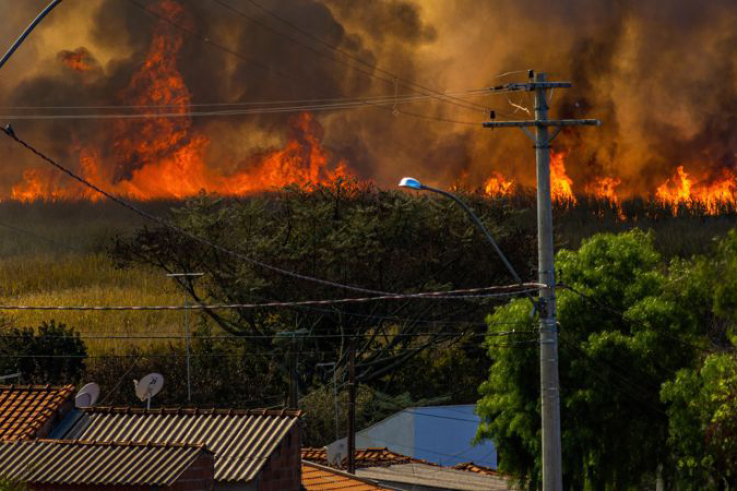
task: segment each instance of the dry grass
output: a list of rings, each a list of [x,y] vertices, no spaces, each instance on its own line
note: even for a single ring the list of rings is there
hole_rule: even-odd
[[[4,304],[37,305],[134,305],[181,304],[184,297],[161,272],[146,268],[118,269],[104,253],[75,254],[39,254],[16,256],[0,259],[0,301]],[[181,332],[183,312],[131,311],[111,312],[77,311],[14,311],[8,315],[14,324],[20,326],[35,326],[46,320],[54,319],[72,326],[83,335],[144,335]],[[91,351],[124,347],[120,340],[86,339]],[[148,346],[151,340],[125,341]]]

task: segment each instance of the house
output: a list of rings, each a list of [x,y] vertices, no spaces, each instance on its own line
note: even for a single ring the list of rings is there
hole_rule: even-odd
[[[295,410],[170,409],[149,409],[125,407],[94,407],[76,410],[60,423],[51,436],[60,439],[105,442],[142,442],[202,444],[214,455],[214,471],[215,489],[230,490],[295,491],[300,490],[301,468],[299,420],[302,412]]]
[[[470,462],[459,464],[451,468],[399,454],[385,448],[358,449],[355,455],[356,477],[366,479],[384,488],[403,490],[432,490],[436,491],[463,490],[494,490],[511,489],[508,481],[492,469],[474,464]],[[303,465],[310,465],[337,466],[344,470],[348,459],[343,459],[341,463],[329,463],[326,448],[303,448],[302,453]]]
[[[0,440],[21,440],[46,437],[57,423],[67,416],[74,409],[74,386],[70,385],[61,386],[39,385],[0,385]]]
[[[148,443],[71,441],[40,439],[29,441],[7,441],[0,443],[0,474],[4,479],[21,482],[31,490],[86,491],[108,490],[125,491],[156,489],[176,491],[212,491],[214,484],[214,456],[201,444]]]
[[[390,491],[386,488],[381,487],[374,482],[348,473],[310,462],[302,462],[302,483],[304,491]]]
[[[385,448],[395,453],[443,466],[450,466],[471,461],[494,470],[497,466],[497,452],[492,442],[485,441],[475,445],[473,441],[481,419],[474,413],[475,405],[453,405],[451,406],[418,407],[408,408],[356,433],[356,448]],[[346,447],[345,438],[328,445],[328,454],[339,455],[344,459]]]

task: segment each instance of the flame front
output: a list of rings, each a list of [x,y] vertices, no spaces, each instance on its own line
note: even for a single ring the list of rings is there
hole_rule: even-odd
[[[565,161],[566,154],[563,152],[551,152],[550,161],[550,173],[551,195],[552,200],[558,203],[562,203],[574,205],[578,202],[573,192],[573,180],[566,174]]]
[[[514,180],[508,180],[500,173],[495,171],[487,181],[484,187],[485,193],[490,196],[510,196],[514,190]]]
[[[675,212],[679,206],[684,205],[688,207],[701,206],[710,214],[716,214],[726,207],[734,207],[737,203],[737,176],[732,172],[725,169],[720,177],[713,180],[695,181],[684,168],[684,166],[677,166],[676,175],[666,181],[657,188],[656,195],[657,200],[666,205],[670,206]]]
[[[593,183],[586,187],[587,193],[599,199],[611,202],[612,203],[619,203],[619,197],[616,192],[616,188],[621,184],[621,179],[610,177],[602,177],[595,180]]]

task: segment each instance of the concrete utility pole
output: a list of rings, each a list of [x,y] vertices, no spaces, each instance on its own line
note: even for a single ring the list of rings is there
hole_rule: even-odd
[[[600,120],[548,120],[548,110],[547,89],[571,87],[571,82],[548,82],[545,74],[530,72],[530,82],[521,84],[514,83],[494,88],[502,90],[522,90],[535,92],[535,119],[524,121],[494,121],[483,123],[485,128],[519,127],[535,141],[537,172],[538,267],[539,283],[546,285],[540,288],[538,307],[540,322],[540,379],[542,410],[541,418],[542,423],[543,491],[562,491],[562,467],[560,417],[560,403],[558,365],[558,338],[556,312],[554,252],[550,171],[550,143],[564,126],[599,126]],[[536,135],[529,133],[527,127],[535,127]],[[550,136],[548,127],[555,127],[556,131]]]

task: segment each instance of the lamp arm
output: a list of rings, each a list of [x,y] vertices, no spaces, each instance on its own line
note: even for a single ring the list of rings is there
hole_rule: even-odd
[[[470,216],[477,228],[481,230],[500,258],[511,275],[517,283],[522,284],[523,282],[521,278],[501,250],[491,234],[472,210],[462,200],[452,193],[439,189],[423,185],[422,185],[421,189],[437,193],[449,198],[461,206],[466,213]]]

